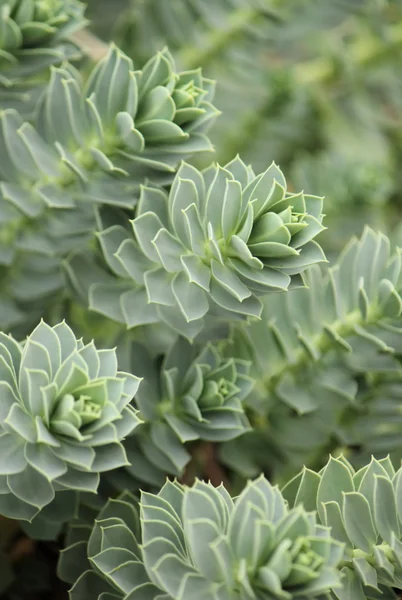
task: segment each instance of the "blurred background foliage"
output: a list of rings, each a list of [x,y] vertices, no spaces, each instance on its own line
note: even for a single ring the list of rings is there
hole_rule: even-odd
[[[92,21],[92,31],[104,40],[112,39],[133,58],[136,68],[140,68],[153,53],[167,45],[181,68],[202,67],[204,75],[217,80],[216,106],[223,112],[212,132],[216,153],[212,160],[228,161],[239,152],[258,172],[273,160],[280,165],[295,188],[303,188],[325,197],[326,224],[328,228],[321,240],[328,252],[337,252],[354,233],[360,234],[365,223],[389,233],[398,216],[401,203],[402,112],[402,2],[397,0],[200,0],[90,0],[88,16]],[[211,155],[203,159],[204,164],[211,160]]]

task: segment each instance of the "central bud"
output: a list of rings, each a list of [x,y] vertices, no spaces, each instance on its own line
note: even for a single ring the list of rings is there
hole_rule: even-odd
[[[82,422],[82,426],[86,425],[93,422],[101,417],[102,410],[101,406],[92,400],[89,396],[81,395],[75,401],[74,406],[74,410],[78,412]]]
[[[218,383],[218,393],[224,398],[226,398],[229,394],[230,392],[228,382],[226,379],[222,378],[221,378]]]
[[[200,93],[200,90],[196,86],[193,79],[185,84],[179,85],[177,86],[172,95],[174,101],[177,109],[188,107],[194,105],[196,100]]]
[[[303,568],[308,568],[310,572],[317,572],[324,563],[323,557],[318,555],[311,546],[310,540],[303,538],[298,538],[289,550],[294,566],[293,571],[290,575],[287,583],[293,585],[298,585],[310,579],[310,575],[306,575]],[[296,568],[301,566],[301,569]]]

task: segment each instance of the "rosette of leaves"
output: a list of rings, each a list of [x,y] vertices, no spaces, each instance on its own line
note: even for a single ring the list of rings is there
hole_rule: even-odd
[[[303,505],[306,510],[317,510],[320,522],[324,525],[330,527],[332,536],[344,544],[345,548],[342,560],[342,587],[333,591],[338,600],[364,600],[393,599],[398,597],[394,590],[402,590],[402,553],[401,530],[402,517],[401,502],[402,468],[395,472],[389,457],[378,461],[373,457],[370,463],[356,472],[344,456],[337,459],[331,457],[326,466],[318,473],[306,468],[285,486],[282,493],[291,506]]]
[[[212,147],[206,134],[218,114],[212,103],[215,83],[203,77],[200,69],[176,73],[174,59],[167,50],[158,53],[140,70],[134,70],[133,62],[113,44],[106,57],[97,64],[84,84],[79,73],[69,65],[61,68],[54,68],[39,110],[37,123],[39,131],[48,144],[55,145],[62,161],[69,167],[70,180],[78,179],[84,188],[84,194],[99,203],[104,203],[107,196],[110,203],[124,206],[133,204],[133,194],[147,177],[165,183],[171,180],[181,160],[199,152],[211,151]],[[60,113],[65,114],[65,119],[60,119]],[[119,198],[118,189],[124,198]]]
[[[203,78],[199,70],[175,73],[173,60],[168,52],[160,53],[140,71],[133,72],[132,61],[112,46],[108,56],[95,67],[85,87],[78,72],[67,64],[61,69],[53,69],[35,125],[28,124],[15,110],[4,111],[0,117],[0,147],[2,151],[2,165],[0,169],[0,228],[1,262],[4,266],[5,309],[0,320],[6,329],[25,318],[19,307],[20,299],[33,287],[25,285],[24,271],[30,271],[33,251],[40,266],[33,268],[38,275],[35,288],[39,288],[41,300],[63,287],[59,260],[72,248],[86,247],[96,226],[93,214],[93,204],[109,204],[130,208],[134,206],[139,186],[147,176],[162,174],[162,178],[171,178],[179,161],[187,155],[211,148],[205,133],[215,117],[216,111],[210,102],[213,95],[213,83]],[[26,301],[33,302],[36,298],[33,292]],[[23,256],[27,249],[30,256]]]
[[[314,513],[308,513],[301,507],[289,510],[279,490],[262,477],[249,483],[240,496],[233,500],[222,485],[217,488],[198,480],[191,489],[176,482],[167,482],[157,495],[142,492],[139,521],[134,500],[129,503],[127,497],[107,507],[105,517],[98,518],[86,549],[92,568],[81,575],[70,592],[71,599],[99,600],[108,594],[117,598],[190,600],[204,598],[231,600],[262,597],[295,600],[329,597],[330,591],[340,585],[337,567],[343,553],[343,545],[330,537],[330,529],[317,523]],[[69,572],[67,560],[63,572]]]
[[[250,427],[241,403],[252,388],[253,381],[248,375],[250,364],[245,361],[222,357],[212,344],[208,344],[201,350],[180,337],[163,358],[151,359],[143,345],[133,344],[132,359],[136,374],[143,379],[133,403],[139,411],[139,416],[143,422],[132,437],[126,440],[125,446],[129,462],[136,466],[126,468],[136,477],[151,483],[156,470],[158,480],[164,483],[161,472],[179,476],[191,458],[184,444],[198,440],[220,442],[236,438],[241,435]]]
[[[67,39],[75,30],[84,26],[86,21],[83,16],[85,6],[78,0],[49,0],[45,2],[41,0],[1,0],[0,5],[0,106],[14,106],[24,110],[29,103],[29,98],[39,80],[33,78],[51,65],[59,63],[68,58],[79,57],[78,49]]]
[[[115,498],[110,498],[106,501],[98,495],[88,494],[81,494],[79,510],[75,518],[69,522],[64,540],[64,548],[60,553],[57,569],[57,574],[60,579],[72,585],[87,571],[92,568],[88,558],[88,543],[95,527],[99,530],[97,525],[102,523],[101,528],[110,519],[115,522],[127,523],[135,533],[136,539],[140,539],[138,507],[138,498],[125,489]]]
[[[394,158],[399,152],[388,132],[395,126],[395,118],[400,112],[399,65],[401,37],[401,6],[395,1],[365,3],[361,1],[324,0],[320,2],[270,3],[256,0],[219,0],[207,5],[204,0],[172,0],[168,5],[164,0],[130,1],[128,10],[122,12],[117,32],[123,49],[130,55],[147,60],[154,49],[166,43],[182,65],[194,64],[201,66],[209,77],[219,79],[215,105],[224,112],[212,134],[212,141],[216,144],[218,160],[224,162],[238,152],[258,171],[271,157],[290,172],[299,165],[310,180],[308,185],[295,188],[320,190],[311,185],[321,171],[326,181],[325,194],[330,204],[332,191],[334,209],[343,214],[344,205],[336,192],[340,192],[355,213],[362,213],[354,203],[370,205],[373,195],[391,202],[400,191]],[[332,155],[327,167],[315,159],[322,153]],[[378,170],[377,187],[364,184]],[[346,162],[341,174],[338,161]],[[361,169],[369,171],[369,176],[360,173]],[[347,180],[349,184],[344,191],[343,185]]]
[[[135,204],[140,183],[147,177],[161,175],[163,180],[171,178],[179,161],[187,155],[211,148],[205,133],[215,117],[216,111],[210,102],[213,94],[213,83],[203,78],[199,70],[176,74],[173,61],[167,52],[158,54],[140,71],[134,72],[132,62],[113,46],[108,56],[96,66],[85,87],[82,82],[79,73],[68,64],[61,69],[53,69],[35,125],[29,124],[14,110],[6,110],[0,116],[0,147],[2,154],[0,173],[0,230],[1,262],[4,266],[5,292],[8,307],[2,313],[5,327],[25,319],[19,315],[20,290],[25,294],[32,286],[26,286],[20,273],[32,259],[20,255],[26,251],[40,255],[36,261],[42,267],[33,269],[42,273],[36,280],[42,291],[41,299],[61,288],[60,260],[70,249],[86,248],[96,227],[93,211],[93,204],[109,204],[131,209]]]
[[[65,502],[67,512],[71,510],[71,492],[87,491],[96,493],[100,473],[127,464],[127,458],[121,442],[138,424],[136,412],[129,404],[139,385],[139,379],[132,375],[117,371],[117,360],[114,350],[97,350],[93,343],[84,345],[64,322],[52,327],[42,321],[24,343],[17,343],[12,337],[0,334],[1,402],[0,435],[0,513],[9,517],[30,521],[43,509],[52,522],[62,510],[58,504]]]
[[[174,180],[169,195],[157,188],[143,187],[135,218],[132,222],[134,238],[124,226],[112,225],[100,233],[99,238],[106,263],[120,280],[119,286],[111,276],[89,287],[89,305],[91,309],[102,313],[131,327],[159,321],[166,323],[190,339],[194,337],[203,329],[206,314],[226,320],[259,317],[262,309],[260,297],[272,292],[284,291],[303,284],[301,273],[310,265],[325,259],[322,250],[313,238],[322,230],[322,198],[302,194],[291,194],[286,191],[286,181],[275,163],[258,176],[237,157],[223,168],[215,164],[202,172],[187,164],[182,164]],[[88,284],[79,256],[71,264],[75,286],[79,277],[74,272],[74,262],[82,274],[83,287]]]
[[[113,45],[107,56],[95,66],[85,86],[76,70],[68,63],[62,68],[53,68],[49,84],[43,96],[34,126],[25,122],[15,110],[8,110],[1,114],[0,145],[2,152],[2,168],[0,172],[1,198],[30,219],[36,219],[44,208],[73,208],[78,201],[90,200],[100,204],[110,203],[115,206],[133,207],[136,199],[134,193],[147,176],[160,174],[164,181],[172,177],[181,159],[212,148],[205,133],[218,113],[210,102],[213,96],[213,82],[202,77],[200,70],[176,73],[173,60],[167,51],[158,54],[146,64],[142,71],[134,71],[132,61]]]
[[[311,464],[338,447],[349,446],[363,446],[369,455],[378,451],[387,452],[402,446],[399,416],[401,393],[401,372],[399,356],[402,352],[401,316],[402,312],[401,292],[402,288],[401,251],[392,249],[389,238],[366,227],[361,239],[352,238],[334,265],[327,270],[314,265],[305,273],[306,287],[281,296],[271,296],[265,302],[262,322],[248,325],[236,324],[227,351],[230,355],[250,361],[256,384],[247,402],[252,411],[251,421],[254,428],[236,443],[225,445],[222,456],[225,463],[249,478],[264,469],[293,467],[299,470],[303,464]],[[259,451],[259,443],[270,448],[271,452],[263,454]]]

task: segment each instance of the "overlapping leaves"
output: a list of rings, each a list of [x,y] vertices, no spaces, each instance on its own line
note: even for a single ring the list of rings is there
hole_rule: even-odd
[[[187,155],[210,148],[205,132],[217,113],[209,101],[213,94],[213,83],[204,79],[199,71],[175,74],[173,60],[167,52],[160,53],[150,60],[142,71],[133,71],[133,62],[113,46],[107,57],[96,66],[84,88],[77,71],[70,65],[52,71],[52,77],[42,100],[36,129],[21,120],[15,111],[5,111],[1,119],[2,181],[2,196],[31,218],[36,216],[40,206],[69,208],[78,199],[90,199],[96,202],[124,206],[134,206],[133,192],[153,169],[173,173],[177,164]]]
[[[0,115],[0,151],[2,159],[0,169],[0,264],[4,265],[3,289],[7,294],[0,322],[4,328],[20,320],[20,301],[35,301],[37,296],[27,283],[23,273],[32,268],[37,272],[41,299],[62,288],[59,258],[73,248],[85,247],[96,226],[92,206],[108,204],[129,208],[134,206],[139,188],[147,176],[171,178],[180,160],[190,154],[211,148],[205,133],[216,116],[216,111],[210,102],[213,95],[213,83],[202,77],[199,70],[175,73],[173,60],[167,51],[158,54],[140,71],[133,71],[133,62],[113,46],[108,56],[95,67],[86,85],[82,83],[79,73],[70,65],[52,71],[50,82],[42,99],[36,125],[29,124],[14,110],[7,110]],[[35,261],[40,267],[31,267],[32,259],[27,253],[35,252]],[[32,297],[21,298],[21,289]]]
[[[55,306],[63,292],[64,283],[61,268],[61,258],[73,248],[85,247],[93,234],[94,218],[92,208],[88,205],[77,210],[65,209],[49,210],[48,214],[42,214],[40,208],[34,218],[28,215],[36,210],[33,205],[25,204],[24,213],[10,204],[3,196],[0,200],[0,284],[2,292],[0,299],[0,329],[6,332],[17,331],[20,339],[28,334],[44,314]],[[6,191],[7,185],[1,188]]]
[[[36,91],[38,80],[34,78],[53,64],[58,64],[67,59],[80,56],[78,50],[68,39],[69,35],[86,23],[83,17],[84,5],[78,0],[52,0],[45,2],[38,0],[1,0],[0,5],[0,104],[2,108],[14,106],[23,111],[32,111],[33,107],[30,96]]]
[[[308,510],[317,510],[321,524],[331,528],[331,534],[346,546],[342,562],[342,587],[333,591],[338,600],[372,600],[398,598],[393,589],[402,590],[402,554],[401,531],[402,516],[401,505],[401,480],[402,470],[395,471],[389,458],[378,461],[373,458],[371,463],[356,472],[344,458],[337,459],[331,458],[319,474],[306,468],[284,488],[283,493],[291,506],[302,505]]]
[[[143,345],[135,344],[132,349],[133,372],[144,378],[133,402],[143,423],[135,430],[135,435],[126,440],[125,447],[131,466],[126,469],[136,478],[155,484],[163,482],[163,474],[180,475],[191,457],[184,445],[199,440],[218,442],[236,438],[250,428],[241,403],[252,389],[253,381],[248,375],[250,366],[246,361],[222,358],[214,346],[208,344],[201,350],[180,337],[163,358],[151,359]]]
[[[64,322],[51,328],[42,321],[23,345],[0,333],[1,404],[0,425],[0,514],[29,521],[43,509],[49,512],[45,514],[52,522],[61,513],[63,504],[69,513],[75,509],[71,496],[78,491],[96,491],[99,483],[99,473],[128,464],[121,440],[139,424],[136,412],[129,404],[138,387],[139,380],[131,374],[118,372],[116,356],[114,350],[97,350],[93,343],[84,345]]]
[[[200,69],[177,74],[173,58],[167,50],[158,53],[139,71],[135,71],[133,62],[116,47],[112,45],[107,56],[95,66],[87,82],[83,83],[79,74],[70,66],[54,70],[42,102],[38,118],[38,129],[47,142],[55,145],[64,164],[69,167],[69,174],[62,183],[66,185],[78,178],[86,195],[96,202],[105,203],[105,197],[112,204],[124,206],[133,204],[133,194],[147,177],[170,181],[180,161],[187,156],[212,149],[206,133],[218,114],[212,103],[214,91],[213,81],[203,78]],[[60,120],[60,110],[65,114],[65,119]]]
[[[314,513],[307,513],[300,507],[289,510],[279,490],[261,477],[248,485],[239,497],[233,500],[222,485],[217,488],[197,480],[192,488],[186,488],[176,482],[167,482],[157,495],[142,493],[139,520],[135,500],[126,494],[116,501],[110,501],[98,517],[87,546],[87,552],[91,569],[84,572],[77,580],[70,593],[71,599],[100,599],[109,593],[117,598],[190,600],[204,598],[228,600],[256,597],[262,594],[269,599],[297,600],[328,597],[330,590],[339,587],[338,564],[343,552],[343,545],[330,537],[329,529],[317,524]],[[72,557],[84,542],[77,541],[61,557],[60,574],[68,580],[74,575]]]
[[[224,457],[233,467],[243,471],[249,476],[259,470],[254,461],[266,460],[251,449],[263,443],[272,449],[271,460],[283,465],[293,462],[299,467],[319,454],[329,444],[358,446],[363,444],[368,452],[401,447],[401,438],[398,432],[401,372],[398,357],[402,350],[401,319],[402,304],[400,294],[402,288],[401,257],[399,249],[393,251],[386,236],[366,229],[360,240],[352,239],[335,265],[325,272],[314,266],[306,274],[307,287],[279,297],[275,296],[266,301],[262,322],[245,327],[237,326],[227,353],[252,361],[257,382],[249,402],[256,414],[254,422],[262,431],[246,435],[236,446],[230,444],[224,451]],[[243,444],[250,444],[248,454]]]
[[[259,297],[272,292],[284,291],[302,284],[301,274],[310,265],[324,260],[324,254],[314,238],[322,229],[322,197],[287,193],[285,179],[277,166],[273,164],[258,176],[237,157],[224,167],[214,165],[202,172],[184,163],[180,168],[168,196],[162,189],[143,187],[135,218],[132,222],[133,235],[122,225],[112,225],[100,233],[99,237],[104,257],[110,269],[121,280],[105,275],[100,282],[89,287],[89,303],[91,308],[131,327],[161,321],[169,325],[189,338],[195,337],[206,323],[204,317],[211,316],[227,320],[260,316],[262,305]],[[82,264],[85,257],[77,256],[70,264],[73,283],[84,288],[89,285]]]

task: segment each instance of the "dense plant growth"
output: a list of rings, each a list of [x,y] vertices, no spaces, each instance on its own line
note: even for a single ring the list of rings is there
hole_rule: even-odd
[[[296,2],[293,10],[280,1],[146,0],[114,15],[116,43],[107,46],[87,32],[83,4],[76,0],[0,0],[0,596],[6,600],[69,598],[75,600],[395,600],[402,595],[402,255],[397,234],[361,226],[336,259],[331,258],[340,234],[335,218],[372,201],[396,206],[399,192],[394,159],[400,151],[400,135],[391,128],[399,118],[394,53],[402,43],[397,2]],[[382,140],[376,154],[367,152],[368,140]],[[329,38],[316,60],[316,43]]]

